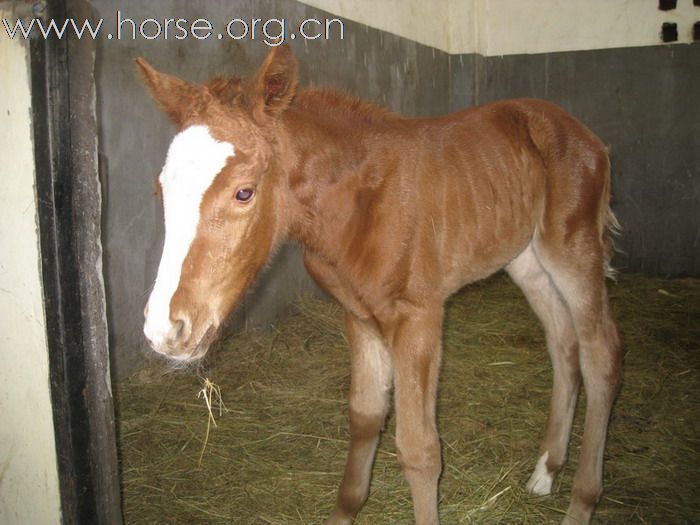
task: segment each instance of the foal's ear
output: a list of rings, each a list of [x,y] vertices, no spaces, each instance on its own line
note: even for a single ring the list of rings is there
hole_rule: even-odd
[[[275,116],[284,111],[290,104],[296,92],[298,78],[297,67],[297,61],[288,45],[281,45],[273,48],[268,54],[255,77],[254,84],[254,105],[256,113],[262,116],[264,114]]]
[[[162,109],[176,124],[181,125],[192,107],[192,102],[199,97],[199,92],[198,88],[178,78],[158,71],[154,68],[144,59],[140,57],[136,59],[136,63],[139,69],[143,80],[151,95]]]

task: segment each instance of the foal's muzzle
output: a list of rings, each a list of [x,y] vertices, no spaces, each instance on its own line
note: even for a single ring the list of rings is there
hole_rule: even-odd
[[[170,358],[181,361],[195,359],[203,355],[198,341],[192,341],[192,323],[188,316],[180,315],[159,321],[149,316],[148,307],[145,308],[146,320],[144,326],[144,334],[151,348],[155,351]]]

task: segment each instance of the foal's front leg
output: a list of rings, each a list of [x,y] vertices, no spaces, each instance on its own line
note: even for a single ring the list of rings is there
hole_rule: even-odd
[[[349,525],[366,500],[368,493],[372,466],[379,437],[387,415],[392,378],[392,360],[388,349],[376,326],[372,322],[360,320],[350,314],[346,314],[346,330],[350,340],[352,368],[350,399],[350,444],[348,458],[335,509],[325,525]]]
[[[430,309],[416,310],[399,322],[392,343],[395,370],[394,374],[397,435],[397,445],[400,463],[410,487],[414,506],[416,525],[438,525],[438,481],[441,470],[441,458],[439,436],[436,427],[436,401],[441,352],[442,305]]]

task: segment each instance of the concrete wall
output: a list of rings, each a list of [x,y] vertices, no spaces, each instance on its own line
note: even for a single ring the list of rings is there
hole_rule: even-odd
[[[22,42],[10,40],[2,31],[0,39],[0,142],[0,238],[0,522],[4,525],[56,525],[61,520],[58,479],[48,372],[48,356],[43,307],[36,201],[34,186],[34,158],[31,129],[31,108],[27,50]],[[0,18],[10,17],[9,13],[0,10]]]

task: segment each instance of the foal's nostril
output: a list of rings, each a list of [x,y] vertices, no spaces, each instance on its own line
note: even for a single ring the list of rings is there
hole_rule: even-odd
[[[176,318],[172,320],[172,326],[170,338],[171,344],[177,344],[184,343],[189,338],[190,332],[190,324],[186,318]]]
[[[181,339],[185,329],[185,323],[184,321],[180,319],[176,319],[173,323],[173,339],[175,340],[179,340]]]

